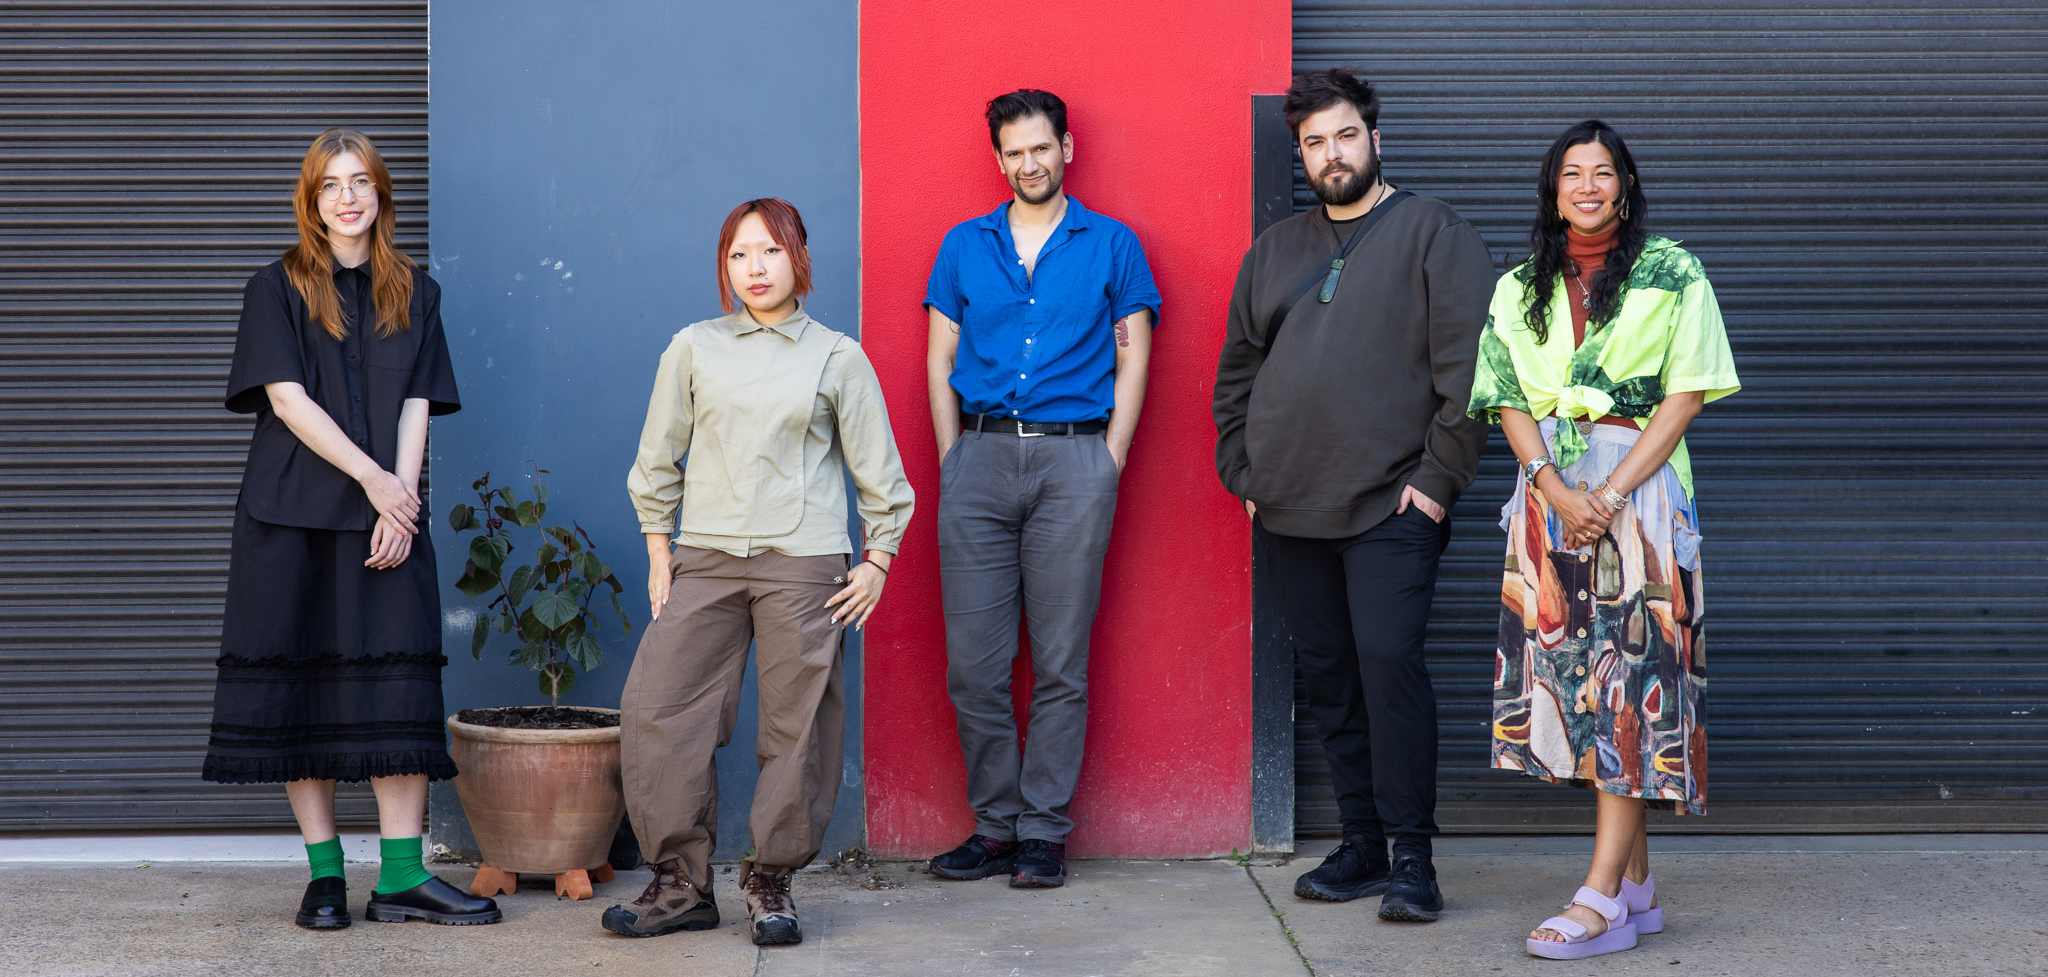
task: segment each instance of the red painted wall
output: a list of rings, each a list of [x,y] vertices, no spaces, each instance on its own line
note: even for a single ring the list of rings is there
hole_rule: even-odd
[[[1069,851],[1076,855],[1188,856],[1247,849],[1250,832],[1250,600],[1247,520],[1214,478],[1209,397],[1229,293],[1251,226],[1251,94],[1284,91],[1290,67],[1290,4],[1281,0],[1046,0],[1021,6],[930,0],[862,4],[860,30],[862,340],[881,377],[920,507],[865,642],[865,796],[869,844],[879,854],[921,857],[952,847],[972,830],[953,710],[944,690],[945,655],[934,527],[939,473],[924,381],[927,317],[920,303],[940,238],[954,223],[985,213],[1007,197],[981,116],[988,98],[1021,87],[1047,88],[1066,100],[1076,147],[1065,188],[1092,209],[1123,221],[1139,235],[1164,298],[1146,403],[1123,482],[1091,654],[1089,732]],[[1019,665],[1019,700],[1028,700],[1029,672]]]

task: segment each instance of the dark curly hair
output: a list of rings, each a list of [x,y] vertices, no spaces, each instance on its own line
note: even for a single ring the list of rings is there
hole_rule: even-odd
[[[1548,148],[1537,183],[1537,215],[1531,231],[1531,275],[1525,285],[1524,320],[1540,345],[1548,340],[1550,303],[1560,275],[1571,273],[1572,263],[1568,253],[1568,224],[1558,211],[1557,184],[1567,149],[1596,141],[1609,151],[1624,187],[1620,226],[1603,268],[1594,278],[1589,292],[1590,308],[1589,323],[1609,321],[1618,313],[1629,274],[1646,241],[1647,204],[1633,158],[1615,129],[1600,120],[1586,120],[1569,128]]]

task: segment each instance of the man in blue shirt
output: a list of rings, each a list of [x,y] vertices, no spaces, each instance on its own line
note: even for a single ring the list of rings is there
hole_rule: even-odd
[[[948,646],[948,690],[956,709],[976,829],[964,844],[931,860],[930,872],[948,878],[977,879],[1008,872],[1013,887],[1053,887],[1065,883],[1064,844],[1084,743],[1088,647],[1117,492],[1142,403],[1151,338],[1160,300],[1138,239],[1126,225],[1088,210],[1062,191],[1063,170],[1074,154],[1063,101],[1048,92],[1026,89],[991,99],[986,117],[995,155],[1014,196],[989,214],[957,225],[946,235],[934,264],[924,305],[929,309],[928,385],[942,467],[937,522]],[[1029,633],[1034,680],[1027,738],[1021,756],[1010,688],[1020,609]]]

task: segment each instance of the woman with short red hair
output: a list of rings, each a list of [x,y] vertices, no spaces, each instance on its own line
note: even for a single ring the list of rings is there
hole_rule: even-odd
[[[726,218],[719,239],[717,278],[725,316],[692,324],[676,334],[661,360],[628,486],[648,545],[651,622],[643,635],[621,699],[622,773],[629,813],[655,878],[635,902],[606,909],[602,926],[629,937],[714,928],[719,922],[709,866],[716,826],[717,784],[713,751],[732,736],[750,641],[758,650],[760,771],[749,819],[754,847],[740,874],[756,945],[800,943],[801,932],[790,893],[790,876],[817,856],[836,797],[843,759],[842,629],[862,626],[877,604],[913,505],[875,372],[856,342],[807,316],[800,301],[812,288],[805,228],[795,208],[777,197],[743,202]],[[848,534],[844,482],[851,473],[865,540],[857,550]]]

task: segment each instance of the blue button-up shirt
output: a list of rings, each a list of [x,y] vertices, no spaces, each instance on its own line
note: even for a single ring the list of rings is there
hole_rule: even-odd
[[[1161,300],[1137,237],[1126,225],[1085,208],[1070,195],[1062,221],[1042,248],[1030,275],[1016,249],[1007,217],[1009,201],[989,214],[957,225],[944,238],[931,273],[925,304],[961,325],[960,341],[950,381],[968,413],[989,414],[1036,422],[1080,422],[1104,419],[1114,407],[1115,321],[1140,310],[1151,309],[1156,325]]]

